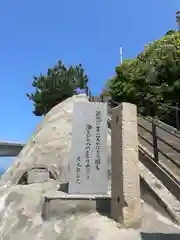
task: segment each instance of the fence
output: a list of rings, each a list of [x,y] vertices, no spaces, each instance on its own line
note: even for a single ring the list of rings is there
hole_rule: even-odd
[[[164,103],[164,104],[163,108],[161,105],[157,106],[155,106],[152,104],[142,101],[140,105],[138,107],[138,111],[141,115],[146,116],[156,116],[158,119],[159,120],[167,124],[173,128],[175,128],[175,130],[180,131],[180,112],[179,103],[174,104],[174,106]]]
[[[138,115],[138,129],[139,143],[144,147],[152,154],[153,158],[153,160],[157,163],[161,162],[161,163],[165,164],[168,168],[172,170],[171,172],[178,172],[178,173],[180,177],[180,148],[179,150],[180,144],[180,134],[173,133],[166,125],[161,125],[159,121],[156,117],[146,117],[139,114]],[[101,97],[90,97],[90,101],[104,101],[108,102],[108,111],[110,119],[111,117],[111,109],[116,106],[120,105],[108,97],[104,99],[102,95]],[[177,124],[179,124],[179,117],[177,117]],[[110,123],[109,126],[111,125]]]
[[[144,137],[140,130],[138,133],[139,137],[153,148],[153,152],[154,160],[157,164],[159,162],[160,158],[160,154],[170,161],[179,168],[180,168],[180,160],[178,160],[180,157],[180,149],[177,148],[176,145],[180,145],[180,136],[170,131],[164,127],[163,127],[158,124],[158,120],[154,117],[155,118],[149,118],[139,115],[139,117],[144,119],[144,121],[148,122],[151,127],[151,131],[142,124],[143,123],[138,123],[138,128],[141,128],[146,132],[152,135],[152,142],[146,137]],[[175,159],[169,155],[173,155],[170,153],[175,153],[177,154],[174,154]],[[164,151],[162,151],[162,144],[164,145],[163,147]]]
[[[179,110],[178,106],[174,107],[173,106],[169,106],[167,109],[167,113],[164,113],[166,114],[160,116],[159,119],[164,122],[171,126],[172,126],[178,131],[180,131],[180,108]]]

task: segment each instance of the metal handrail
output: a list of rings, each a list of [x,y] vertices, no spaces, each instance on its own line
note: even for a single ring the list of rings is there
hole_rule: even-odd
[[[177,148],[168,142],[164,139],[157,135],[157,128],[159,128],[171,135],[180,139],[180,135],[178,135],[163,127],[159,125],[157,119],[155,118],[146,117],[139,114],[137,115],[152,125],[151,126],[152,131],[151,131],[142,125],[143,124],[138,123],[138,127],[140,127],[146,132],[147,132],[152,135],[152,142],[149,141],[143,136],[138,132],[138,136],[144,141],[150,145],[153,149],[154,160],[157,164],[159,161],[159,153],[163,155],[165,158],[169,160],[175,165],[179,168],[180,168],[180,161],[179,163],[169,156],[168,155],[168,154],[159,149],[158,144],[159,146],[158,141],[163,143],[167,145],[168,147],[173,149],[178,154],[180,154],[180,149]],[[115,100],[110,99],[108,102],[110,109],[119,105],[120,104],[114,101]],[[103,97],[101,95],[101,101],[103,101]],[[176,107],[171,107],[174,108]]]

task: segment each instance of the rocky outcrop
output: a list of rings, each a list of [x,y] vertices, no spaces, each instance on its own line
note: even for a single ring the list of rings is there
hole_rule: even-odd
[[[112,239],[117,240],[122,239],[133,240],[140,239],[139,233],[133,230],[124,231],[119,229],[117,224],[111,220],[95,212],[84,214],[73,214],[69,217],[68,215],[58,219],[51,219],[48,221],[43,221],[41,213],[43,202],[43,194],[50,189],[56,189],[56,182],[50,182],[52,183],[36,184],[21,186],[13,186],[6,188],[0,190],[1,197],[0,200],[0,239],[5,240],[18,240],[22,239],[31,240],[40,240],[38,239],[47,240],[51,239],[54,240],[92,240],[108,240]]]
[[[22,176],[32,167],[38,165],[43,167],[47,167],[52,173],[59,181],[67,181],[68,177],[69,155],[71,147],[72,127],[72,123],[73,101],[88,101],[88,98],[84,95],[77,95],[79,96],[74,96],[61,103],[56,106],[48,113],[37,127],[34,133],[29,140],[21,152],[19,156],[12,166],[3,174],[0,181],[0,185],[5,184],[17,184]],[[110,136],[108,136],[108,143],[110,146]],[[110,150],[109,155],[110,157]]]
[[[96,212],[83,213],[77,209],[76,214],[70,214],[57,218],[53,217],[45,221],[43,218],[43,207],[46,194],[50,191],[58,191],[60,183],[68,181],[69,155],[71,147],[72,125],[73,101],[88,101],[86,95],[79,95],[68,99],[53,108],[44,118],[38,126],[34,133],[27,143],[14,163],[2,176],[0,180],[0,240],[17,240],[21,239],[32,240],[46,239],[76,240],[117,240],[123,239],[130,240],[141,239],[140,232],[130,229],[126,230],[122,229],[120,225]],[[50,180],[44,183],[26,184],[27,171],[35,166],[45,167],[50,171],[52,176]],[[146,205],[145,212],[143,221],[148,227],[150,224],[147,219],[151,218],[149,222],[154,222],[156,227],[158,221],[156,213],[152,213]],[[171,223],[163,228],[172,227],[174,232],[180,230]],[[109,154],[109,169],[110,167],[110,135],[108,136]]]
[[[12,165],[2,176],[0,180],[0,222],[2,223],[0,227],[0,236],[3,236],[3,239],[14,239],[22,237],[38,239],[40,235],[44,235],[44,239],[55,239],[57,234],[60,238],[61,221],[57,222],[43,222],[42,217],[42,211],[44,200],[44,196],[46,192],[59,189],[60,182],[68,181],[68,177],[69,155],[71,147],[72,125],[73,101],[89,101],[85,95],[78,95],[68,99],[53,108],[44,118],[37,127],[35,131],[25,146],[16,160]],[[53,177],[49,182],[36,184],[24,185],[18,184],[21,183],[26,184],[26,182],[20,182],[23,177],[27,177],[26,173],[30,169],[37,166],[46,167],[51,171]],[[94,213],[94,214],[87,217],[87,224],[92,220],[89,219],[97,219],[103,222],[103,218]],[[67,230],[65,226],[63,231],[67,232],[63,234],[66,239],[70,239],[71,234],[68,236],[68,222],[66,219]],[[71,222],[72,226],[78,218],[72,216]],[[84,229],[81,230],[81,223],[79,226],[79,231],[86,231],[88,224]],[[116,228],[114,223],[112,221],[113,228]],[[86,219],[86,217],[82,215],[82,219]],[[79,220],[85,224],[84,220]],[[110,145],[110,136],[108,141]],[[82,233],[75,233],[80,235]]]

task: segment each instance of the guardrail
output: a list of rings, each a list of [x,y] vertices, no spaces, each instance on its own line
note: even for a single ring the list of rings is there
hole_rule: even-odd
[[[164,157],[170,161],[179,168],[180,168],[180,150],[179,148],[169,142],[168,139],[164,139],[165,136],[169,136],[169,140],[172,141],[172,137],[175,144],[176,140],[179,144],[180,147],[180,135],[178,135],[172,132],[164,126],[162,126],[158,123],[158,119],[155,117],[153,118],[149,117],[145,117],[139,114],[137,116],[145,121],[138,121],[138,128],[142,128],[145,132],[151,135],[152,135],[152,141],[151,141],[140,132],[142,131],[138,131],[138,135],[141,139],[152,147],[153,151],[154,160],[157,164],[158,163],[160,159],[159,154],[163,155]],[[109,100],[111,104],[111,108],[113,106],[115,107],[119,104],[113,101],[114,100]],[[176,160],[171,157],[169,153],[173,153],[172,152],[176,153],[175,158],[178,156],[179,159]],[[164,147],[164,149],[169,149],[166,151],[162,151],[160,147],[161,143],[163,143]],[[144,126],[147,125],[151,126],[151,130]],[[158,133],[161,132],[161,134]],[[157,131],[160,130],[159,132]]]
[[[180,109],[178,108],[178,104],[177,106],[169,106],[167,109],[167,113],[164,115],[162,115],[158,118],[163,122],[164,122],[169,125],[173,127],[178,131],[180,131]]]
[[[139,114],[138,115],[138,131],[139,141],[141,145],[146,147],[145,148],[153,155],[153,160],[157,163],[162,162],[162,160],[165,165],[170,162],[177,168],[179,169],[179,174],[180,172],[180,134],[170,131],[172,130],[164,125],[160,124],[160,122],[155,116],[154,118],[150,117],[145,117]],[[108,111],[110,117],[111,115],[111,108],[118,106],[120,104],[108,98],[103,98],[102,96],[100,97],[91,97],[90,101],[95,101],[108,102],[108,107],[109,105]]]
[[[143,118],[143,119],[151,124],[151,131],[143,126],[142,124],[138,123],[138,127],[142,128],[144,130],[150,134],[152,134],[152,137],[153,141],[151,142],[149,141],[139,133],[138,134],[138,135],[141,139],[147,143],[152,147],[153,147],[154,159],[155,162],[158,163],[160,159],[159,157],[159,153],[172,162],[178,167],[180,168],[180,160],[179,162],[174,160],[173,158],[168,155],[168,153],[163,152],[159,147],[159,145],[160,142],[167,146],[169,148],[176,152],[180,159],[180,149],[174,146],[166,140],[159,136],[158,133],[157,128],[161,129],[174,138],[177,138],[177,140],[180,144],[180,136],[177,135],[171,132],[158,124],[158,122],[156,118],[149,118],[139,115],[139,117]],[[159,143],[158,142],[159,140]]]

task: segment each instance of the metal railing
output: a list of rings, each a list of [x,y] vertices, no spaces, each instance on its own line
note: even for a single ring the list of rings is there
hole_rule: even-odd
[[[152,142],[151,142],[141,134],[140,134],[138,130],[138,135],[139,137],[153,148],[153,152],[154,160],[157,164],[158,163],[160,159],[159,155],[161,154],[162,155],[167,159],[170,161],[179,168],[180,168],[180,149],[175,146],[162,137],[158,135],[158,129],[159,129],[166,133],[166,135],[169,135],[169,139],[171,142],[171,136],[174,140],[176,137],[176,141],[178,141],[180,147],[180,136],[177,135],[171,132],[167,129],[166,128],[159,125],[157,120],[154,116],[154,118],[149,118],[139,115],[139,117],[144,118],[144,120],[148,122],[151,126],[151,131],[145,127],[144,128],[143,124],[138,123],[138,127],[143,129],[145,131],[152,135]],[[167,147],[169,151],[162,151],[159,146],[161,142],[162,143]],[[176,157],[175,155],[176,160],[171,157],[170,158],[169,152],[173,152],[172,151],[176,153]]]
[[[180,131],[180,110],[177,105],[175,108],[175,106],[173,107],[174,106],[169,106],[167,110],[168,110],[166,114],[159,117],[159,119],[163,122],[164,122],[173,127],[178,131]]]
[[[158,164],[161,159],[166,164],[168,159],[170,162],[180,169],[180,134],[173,133],[166,125],[161,125],[156,117],[146,117],[139,114],[138,115],[138,131],[139,141],[141,145],[146,145],[146,147],[145,148],[151,152],[154,161]],[[109,98],[105,98],[105,100],[102,96],[100,97],[91,97],[90,101],[99,101],[104,102],[104,101],[108,102],[108,113],[111,118],[111,109],[119,105],[120,104],[116,102]],[[173,152],[174,157],[173,159],[172,154]],[[176,120],[179,121],[179,118]],[[176,146],[179,145],[179,148]]]
[[[166,124],[173,129],[177,131],[180,131],[180,112],[179,103],[177,103],[173,106],[165,103],[163,109],[159,104],[158,108],[156,105],[156,109],[153,109],[153,105],[145,103],[142,104],[144,105],[139,105],[138,108],[138,112],[142,114],[140,115],[147,116],[156,116],[158,120],[165,124]]]

